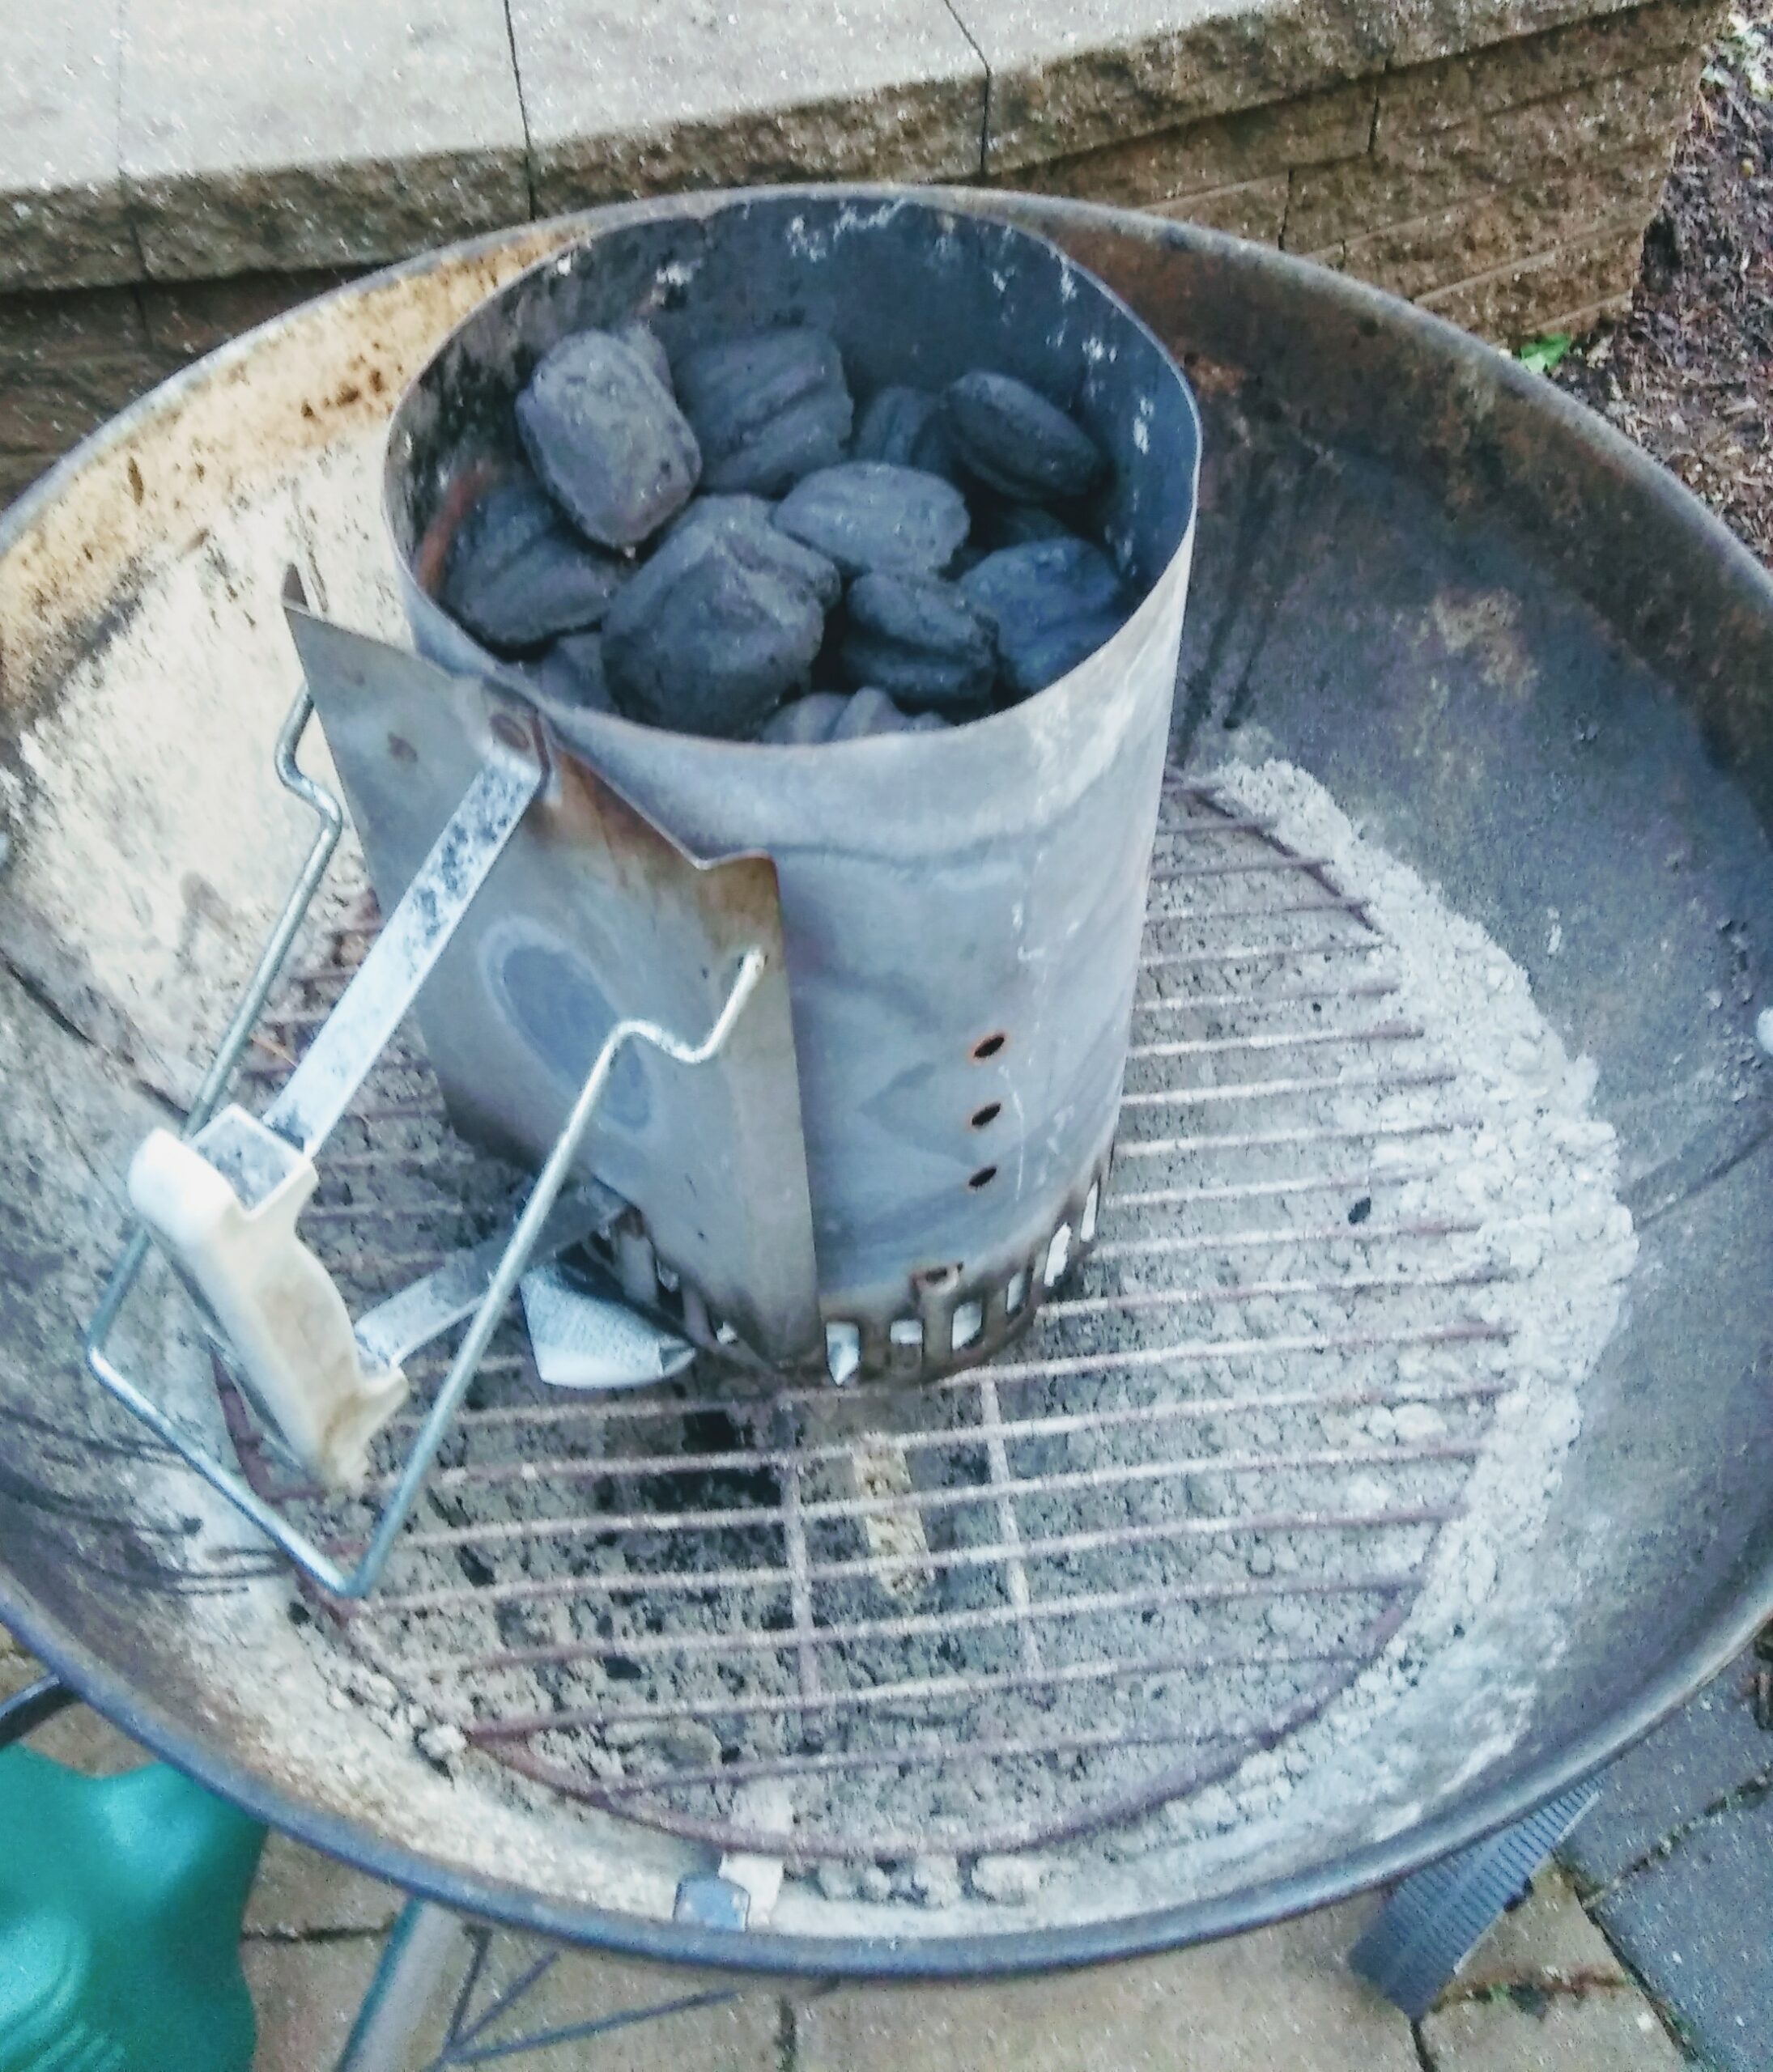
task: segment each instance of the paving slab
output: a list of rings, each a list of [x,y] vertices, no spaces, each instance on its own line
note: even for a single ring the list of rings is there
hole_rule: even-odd
[[[1346,1953],[1372,1915],[1372,1902],[1358,1901],[1248,1936],[1170,1955],[1085,1972],[1001,1985],[848,1990],[805,2006],[797,2014],[797,2072],[908,2072],[911,2067],[953,2068],[953,2072],[1271,2072],[1282,2066],[1322,2072],[1419,2072],[1409,2023],[1346,1969]]]
[[[558,2027],[600,2022],[703,1996],[723,1996],[716,2002],[611,2027],[603,2033],[551,2046],[545,2055],[516,2060],[558,2072],[780,2072],[784,2061],[793,2065],[794,2015],[768,1985],[731,1975],[580,1955],[562,1955],[521,2005],[474,2039],[481,2049]],[[525,1938],[500,1934],[474,2004],[483,2012],[493,1993],[514,1979],[548,1947]],[[457,1972],[421,2033],[415,2062],[423,2064],[440,2048]],[[310,2072],[293,2064],[258,2067],[258,2072]]]
[[[1614,10],[1577,0],[1432,0],[1388,13],[1307,0],[1281,8],[1261,0],[955,0],[956,11],[990,69],[992,83],[985,168],[993,174],[1208,116],[1259,105],[1304,91],[1459,53]]]
[[[1605,1886],[1649,1855],[1665,1838],[1697,1819],[1725,1797],[1754,1779],[1773,1776],[1773,1734],[1756,1726],[1747,1686],[1755,1665],[1747,1652],[1660,1728],[1614,1764],[1606,1774],[1602,1797],[1563,1844],[1559,1854],[1588,1887]]]
[[[1554,1866],[1541,1873],[1524,1903],[1503,1915],[1469,1957],[1460,1974],[1456,1989],[1469,1995],[1506,1984],[1625,1985],[1630,1977],[1606,1939],[1586,1913],[1567,1873]]]
[[[120,45],[117,0],[53,0],[53,4],[10,6],[4,12],[5,60],[0,62],[0,288],[26,284],[37,287],[70,287],[129,279],[138,271],[138,253],[124,202],[118,116]]]
[[[1479,1998],[1461,2000],[1428,2016],[1422,2027],[1429,2072],[1679,2072],[1686,2062],[1643,1998],[1630,1987],[1593,1989],[1578,1995],[1497,1990]]]
[[[1595,1910],[1609,1937],[1673,2017],[1677,2027],[1716,2072],[1766,2072],[1773,2061],[1773,1792],[1763,1790],[1690,1829],[1669,1850],[1622,1879],[1598,1900]]]
[[[345,265],[381,259],[529,217],[525,130],[503,0],[402,0],[398,6],[364,4],[364,0],[267,0],[244,15],[238,0],[125,0],[121,125],[122,174],[147,276],[185,278]]]
[[[532,148],[536,206],[543,214],[633,193],[801,178],[969,179],[980,172],[985,100],[985,67],[944,0],[854,0],[836,10],[806,0],[749,0],[637,9],[627,0],[510,0],[511,28]]]
[[[317,1944],[247,1941],[242,1947],[242,1962],[258,2022],[258,2043],[253,2072],[324,2072],[337,2061],[381,1953],[378,1938],[366,1936]]]
[[[244,1923],[246,1935],[285,1940],[353,1932],[372,1934],[386,1930],[399,1910],[405,1896],[396,1889],[274,1832],[267,1839]]]

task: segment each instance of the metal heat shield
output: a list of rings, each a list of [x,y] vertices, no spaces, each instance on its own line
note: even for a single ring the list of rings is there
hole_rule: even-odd
[[[723,1051],[694,1069],[637,1045],[625,1051],[589,1137],[582,1170],[634,1205],[661,1263],[751,1351],[774,1365],[814,1361],[823,1354],[813,1224],[776,866],[767,856],[744,855],[705,862],[690,856],[569,751],[526,704],[491,684],[331,624],[291,602],[291,629],[384,912],[392,910],[504,728],[539,733],[550,763],[546,783],[440,957],[416,1012],[453,1124],[469,1140],[533,1168],[547,1154],[606,1033],[625,1016],[694,1034],[714,1022],[746,951],[761,949],[767,967]]]

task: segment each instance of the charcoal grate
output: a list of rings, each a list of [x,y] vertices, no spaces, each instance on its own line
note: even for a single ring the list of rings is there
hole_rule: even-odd
[[[713,1844],[851,1861],[1010,1850],[1078,1837],[1218,1781],[1312,1718],[1381,1650],[1408,1616],[1437,1535],[1454,1516],[1507,1372],[1507,1316],[1487,1295],[1508,1280],[1456,1185],[1482,1094],[1401,1011],[1394,954],[1361,899],[1255,820],[1176,778],[1165,792],[1120,1140],[1093,1251],[1048,1294],[1027,1336],[988,1365],[925,1385],[766,1386],[711,1367],[644,1395],[583,1398],[540,1386],[518,1322],[507,1323],[374,1597],[331,1608],[340,1638],[418,1705],[534,1781],[657,1828]],[[415,1038],[387,1055],[337,1138],[304,1229],[358,1306],[369,1304],[495,1226],[519,1179],[449,1135]],[[288,1071],[374,932],[367,916],[302,971],[258,1035],[249,1072],[270,1085]],[[372,1513],[287,1484],[236,1401],[230,1415],[248,1474],[342,1553],[359,1544]],[[447,1361],[447,1343],[410,1367],[416,1404],[384,1439],[381,1488]]]

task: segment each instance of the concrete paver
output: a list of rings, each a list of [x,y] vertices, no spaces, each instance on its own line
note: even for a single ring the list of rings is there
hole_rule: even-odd
[[[1629,1977],[1605,1938],[1585,1913],[1567,1875],[1555,1867],[1541,1873],[1524,1904],[1503,1916],[1468,1959],[1459,1976],[1456,1989],[1471,1995],[1495,1984],[1567,1983],[1624,1985]]]
[[[510,0],[511,28],[530,140],[537,209],[545,214],[625,194],[797,178],[923,179],[977,176],[985,100],[985,68],[944,0],[851,0],[840,10],[809,6],[805,0],[749,0],[742,12],[729,6],[634,8],[625,0]]]
[[[793,2057],[793,2015],[770,1986],[749,1977],[564,1953],[508,2019],[490,2024],[474,2041],[483,2048],[548,2030],[602,2020],[704,1995],[732,1995],[712,2003],[610,2029],[603,2034],[556,2045],[533,2061],[552,2072],[780,2072],[784,2057]],[[548,1946],[522,1938],[500,1935],[474,2004],[483,2013],[496,1989],[516,1978]],[[416,2062],[422,2063],[440,2045],[455,1976],[420,2039]],[[298,2072],[294,2061],[260,2072]]]
[[[1664,1837],[1690,1823],[1729,1794],[1755,1778],[1773,1774],[1773,1736],[1756,1726],[1745,1686],[1754,1664],[1746,1653],[1664,1726],[1616,1763],[1607,1774],[1601,1798],[1567,1837],[1559,1853],[1588,1887],[1605,1885],[1648,1856]]]
[[[268,1837],[244,1924],[247,1935],[288,1940],[351,1932],[376,1933],[389,1926],[405,1897],[397,1890],[274,1832]]]
[[[242,1946],[242,1960],[257,2018],[258,2042],[253,2072],[327,2072],[342,2050],[381,1952],[378,1938],[365,1936],[320,1943],[289,1943],[249,1941]]]
[[[117,113],[120,55],[116,0],[55,0],[55,5],[7,6],[3,17],[4,56],[0,61],[0,286],[67,287],[130,279],[139,270],[125,207]]]
[[[1272,2072],[1282,2066],[1323,2072],[1418,2072],[1409,2023],[1347,1972],[1343,1958],[1374,1910],[1364,1900],[1228,1942],[1127,1964],[1003,1985],[848,1990],[803,2008],[798,2017],[797,2072],[903,2072],[924,2066],[967,2072]]]
[[[1496,1989],[1483,1996],[1459,2000],[1427,2017],[1422,2029],[1431,2072],[1679,2072],[1686,2062],[1641,1995],[1629,1989],[1601,1987],[1575,1995],[1536,1996],[1527,1989]]]
[[[235,0],[125,0],[121,130],[121,172],[149,278],[209,278],[266,268],[288,270],[391,257],[454,236],[525,219],[529,213],[525,133],[503,0],[402,0],[398,6],[363,5],[363,0],[270,0],[253,11],[249,30]]]
[[[1669,1850],[1621,1881],[1597,1903],[1597,1913],[1607,1934],[1653,1992],[1672,2010],[1680,2030],[1719,2072],[1767,2072],[1773,2055],[1773,1793],[1740,1802],[1689,1831]]]

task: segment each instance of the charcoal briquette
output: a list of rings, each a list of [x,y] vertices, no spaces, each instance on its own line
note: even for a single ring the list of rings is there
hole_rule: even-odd
[[[551,501],[535,482],[525,478],[500,484],[479,499],[467,513],[452,544],[440,601],[448,611],[487,646],[502,654],[517,654],[538,648],[559,635],[596,625],[629,574],[627,563],[589,548],[572,532]]]
[[[856,686],[878,688],[908,711],[934,711],[959,717],[983,710],[997,666],[992,624],[958,588],[934,577],[873,573],[857,579],[848,592],[839,660],[845,677]]]
[[[776,528],[773,520],[774,506],[763,498],[744,495],[700,495],[687,506],[665,536],[668,541],[687,534],[705,532],[729,539],[747,565],[767,565],[810,588],[825,609],[835,604],[842,589],[842,580],[836,565],[824,555]]]
[[[1106,457],[1094,439],[1064,411],[1024,382],[1000,373],[980,370],[962,376],[944,392],[943,424],[967,474],[1008,499],[1036,503],[1074,499],[1094,489],[1108,471]]]
[[[851,433],[853,409],[837,346],[828,334],[810,327],[792,326],[706,344],[683,355],[675,365],[676,392],[702,449],[705,489],[778,497],[803,476],[841,458]]]
[[[886,462],[852,460],[809,474],[793,487],[775,509],[776,527],[831,560],[847,577],[878,571],[904,574],[935,574],[945,569],[967,537],[970,520],[966,503],[954,486],[936,475]]]
[[[610,687],[619,710],[630,717],[687,732],[732,739],[751,735],[784,697],[805,684],[823,635],[823,612],[814,589],[761,558],[746,558],[742,538],[704,528],[665,542],[625,588],[606,621],[602,652]]]
[[[555,642],[542,656],[521,666],[521,673],[541,700],[574,709],[606,712],[615,710],[606,681],[601,635],[593,631],[568,635]]]
[[[585,331],[568,336],[545,355],[517,402],[517,426],[527,454],[545,486],[579,530],[591,540],[611,547],[633,547],[649,537],[689,499],[702,473],[702,456],[691,427],[645,351],[608,332]]]
[[[1011,546],[987,557],[960,579],[959,588],[993,626],[1004,681],[1018,697],[1045,688],[1116,633],[1128,614],[1128,601],[1117,571],[1101,550],[1073,536]]]
[[[854,458],[908,466],[918,465],[913,458],[921,437],[942,407],[939,396],[914,387],[895,384],[878,388],[858,414],[851,449]]]

